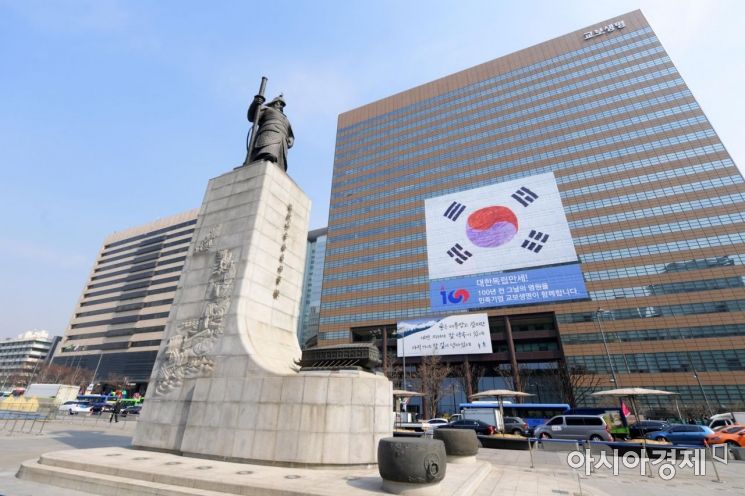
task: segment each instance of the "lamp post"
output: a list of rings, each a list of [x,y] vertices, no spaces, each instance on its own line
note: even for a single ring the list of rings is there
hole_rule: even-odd
[[[678,329],[680,338],[683,342],[686,351],[685,351],[693,376],[696,380],[701,393],[705,403],[709,416],[713,416],[713,412],[710,405],[701,381],[698,373],[693,361],[682,331],[681,329]]]
[[[615,387],[619,387],[615,371],[608,348],[607,342],[603,328],[602,321],[602,314],[608,311],[599,307],[596,312],[596,319],[601,336],[605,352],[609,365],[612,378],[612,382],[614,383]]]

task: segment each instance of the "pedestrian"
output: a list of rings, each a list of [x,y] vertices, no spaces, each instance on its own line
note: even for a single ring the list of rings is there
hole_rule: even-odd
[[[118,417],[121,410],[121,401],[117,400],[114,405],[112,409],[112,411],[109,422],[113,420],[117,423],[118,423]]]

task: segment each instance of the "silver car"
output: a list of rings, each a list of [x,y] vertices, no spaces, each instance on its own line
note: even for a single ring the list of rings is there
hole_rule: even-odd
[[[560,415],[552,418],[545,424],[539,426],[535,429],[534,436],[538,438],[549,439],[553,438],[558,439],[604,441],[612,441],[613,438],[609,431],[609,428],[603,417],[590,415]]]

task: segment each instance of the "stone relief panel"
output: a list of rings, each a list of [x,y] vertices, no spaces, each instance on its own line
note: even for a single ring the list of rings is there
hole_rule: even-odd
[[[221,250],[215,253],[203,309],[199,318],[184,320],[178,324],[177,333],[168,339],[165,352],[158,369],[155,394],[164,395],[183,385],[183,379],[209,376],[214,367],[214,359],[209,356],[219,338],[224,333],[225,319],[230,303],[230,298],[236,273],[236,267],[233,253],[229,250]],[[202,241],[210,238],[206,236]]]

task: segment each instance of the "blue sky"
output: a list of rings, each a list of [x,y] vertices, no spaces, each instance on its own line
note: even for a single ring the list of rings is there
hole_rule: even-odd
[[[733,1],[434,1],[215,1],[24,0],[0,0],[0,327],[0,336],[13,336],[30,329],[46,329],[57,335],[64,331],[103,238],[110,233],[199,206],[207,180],[243,162],[248,125],[244,114],[263,74],[269,78],[267,97],[283,92],[297,140],[289,156],[289,173],[313,200],[311,228],[326,226],[337,116],[341,112],[566,33],[641,7],[737,164],[745,165],[745,97],[742,90],[745,71],[745,2]]]

